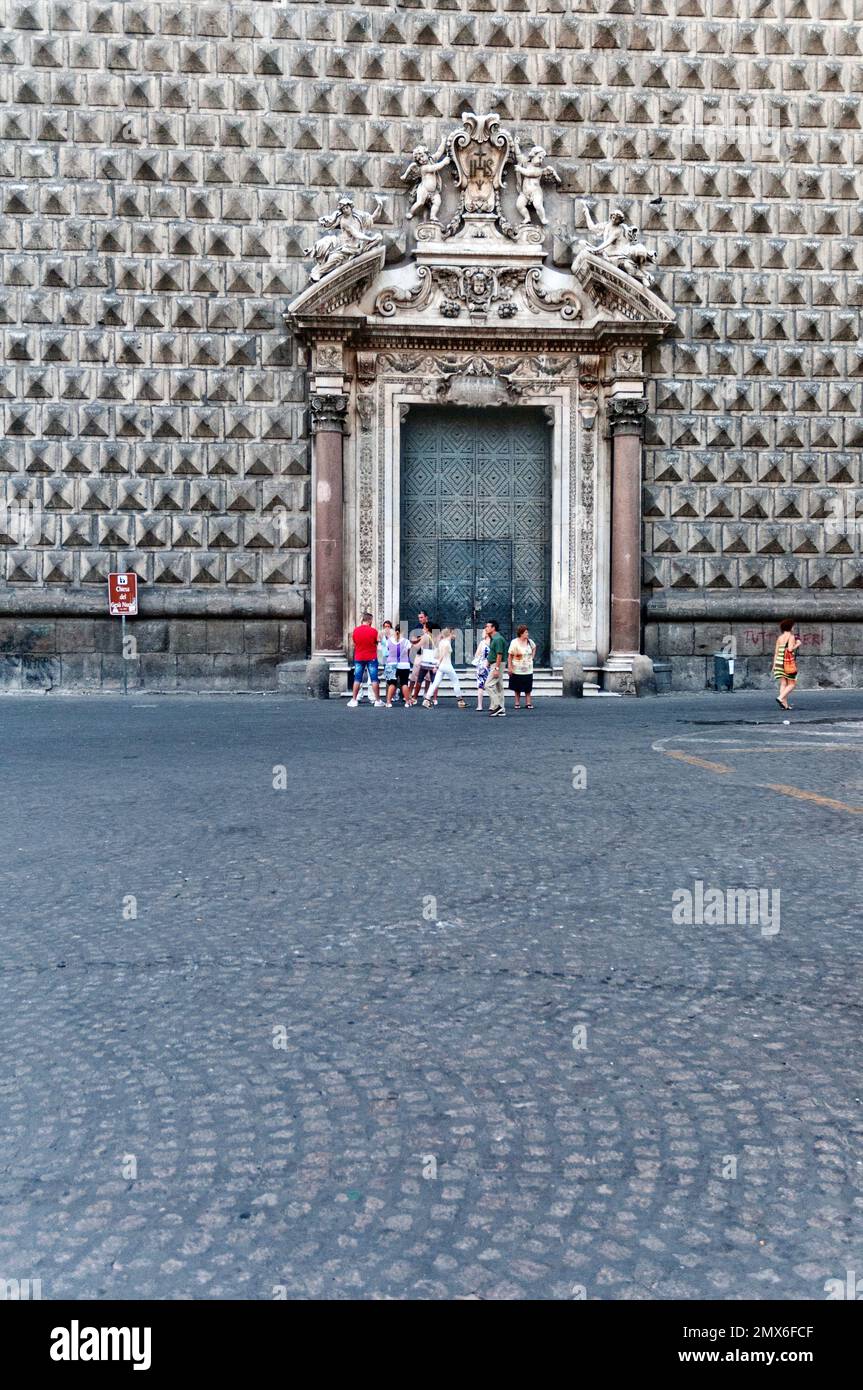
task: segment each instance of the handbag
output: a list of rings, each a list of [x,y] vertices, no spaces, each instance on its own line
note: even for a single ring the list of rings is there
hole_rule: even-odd
[[[791,650],[790,645],[786,644],[783,657],[783,671],[786,676],[796,676],[798,672],[797,664],[794,652]]]

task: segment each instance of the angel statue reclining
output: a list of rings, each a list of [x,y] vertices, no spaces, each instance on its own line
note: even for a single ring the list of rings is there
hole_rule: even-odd
[[[344,196],[339,199],[335,212],[319,216],[318,226],[330,233],[319,238],[311,249],[315,264],[310,276],[311,281],[318,280],[341,264],[382,242],[382,234],[374,228],[374,224],[379,218],[384,205],[380,198],[376,197],[374,210],[370,213],[355,209],[352,198]]]
[[[589,231],[595,240],[579,240],[574,243],[574,266],[581,254],[589,253],[607,260],[649,287],[653,284],[653,278],[646,269],[646,265],[656,263],[656,253],[643,242],[638,240],[638,227],[628,223],[622,210],[613,208],[605,221],[597,222],[593,219],[588,203],[582,202]]]

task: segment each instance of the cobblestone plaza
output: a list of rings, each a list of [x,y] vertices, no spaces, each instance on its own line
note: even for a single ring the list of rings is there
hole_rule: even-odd
[[[0,1278],[40,1279],[43,1299],[282,1299],[824,1300],[861,1265],[859,1057],[861,717],[857,694],[812,692],[790,731],[765,722],[762,694],[540,702],[535,715],[483,721],[449,708],[400,714],[273,697],[4,700],[0,748],[17,814],[1,828],[8,897],[1,977]],[[674,897],[698,884],[782,893],[778,923],[682,921]],[[483,769],[504,761],[531,769],[515,804],[509,792],[477,796]],[[57,809],[49,859],[39,851],[48,783]],[[350,801],[392,762],[390,795]],[[120,847],[115,827],[132,810],[132,829]]]

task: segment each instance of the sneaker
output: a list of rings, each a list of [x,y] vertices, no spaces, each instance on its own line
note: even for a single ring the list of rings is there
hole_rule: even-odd
[[[353,698],[349,700],[347,707],[350,708],[356,708],[358,704],[357,700]]]
[[[432,702],[427,699],[423,700],[423,708],[427,709],[432,707]]]
[[[505,713],[503,709],[488,712],[490,717],[505,717]]]
[[[386,708],[385,702],[380,700],[372,701],[373,707],[378,708]]]

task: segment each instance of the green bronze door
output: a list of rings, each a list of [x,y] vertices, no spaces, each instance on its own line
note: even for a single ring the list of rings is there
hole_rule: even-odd
[[[454,627],[461,636],[455,650],[456,659],[469,662],[485,621],[496,618],[507,641],[525,621],[537,646],[537,664],[549,664],[551,499],[548,427],[542,411],[525,408],[474,409],[412,406],[402,429],[401,468],[401,616],[413,624],[417,612],[424,608],[438,624]]]

